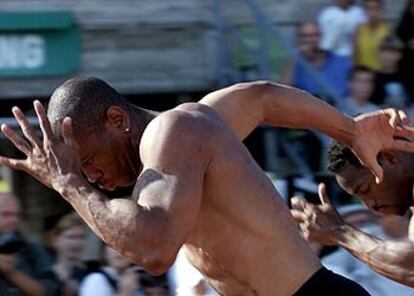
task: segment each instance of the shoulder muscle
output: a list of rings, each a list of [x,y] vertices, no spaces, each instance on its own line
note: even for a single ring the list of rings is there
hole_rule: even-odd
[[[195,163],[202,164],[208,162],[211,142],[208,135],[211,134],[211,127],[205,118],[194,112],[190,112],[179,110],[171,110],[160,115],[151,122],[145,131],[141,143],[141,156],[144,166],[153,166],[157,164],[167,167],[171,165],[176,166],[187,165],[190,163]]]

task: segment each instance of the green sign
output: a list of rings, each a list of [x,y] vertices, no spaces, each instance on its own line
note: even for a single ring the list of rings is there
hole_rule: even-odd
[[[72,15],[68,12],[0,12],[0,78],[27,77],[48,77],[72,74],[78,68],[80,61],[80,37],[79,31],[74,22]]]

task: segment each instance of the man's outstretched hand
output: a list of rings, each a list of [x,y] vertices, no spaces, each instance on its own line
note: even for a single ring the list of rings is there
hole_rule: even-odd
[[[0,156],[0,165],[5,165],[13,169],[21,170],[28,173],[50,188],[57,190],[58,186],[63,185],[65,178],[72,174],[80,174],[80,162],[78,152],[78,147],[73,134],[71,119],[66,117],[63,121],[61,129],[62,133],[62,137],[58,137],[52,133],[52,129],[44,108],[39,101],[34,101],[34,106],[39,122],[42,133],[42,140],[37,136],[34,129],[29,123],[22,111],[17,107],[13,107],[12,111],[22,131],[24,137],[19,136],[10,127],[5,124],[1,124],[1,130],[6,137],[13,143],[15,147],[25,154],[26,159],[16,159]]]
[[[408,126],[408,118],[404,111],[393,109],[390,108],[360,115],[354,118],[354,137],[350,144],[352,149],[363,165],[371,171],[375,177],[378,184],[383,180],[383,171],[377,160],[377,156],[380,151],[387,150],[398,150],[408,152],[414,152],[414,142],[410,142],[401,138],[409,139],[414,137],[414,128]]]

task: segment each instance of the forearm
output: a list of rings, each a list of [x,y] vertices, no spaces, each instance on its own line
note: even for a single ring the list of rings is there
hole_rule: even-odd
[[[156,239],[161,239],[161,234],[157,236],[159,232],[156,228],[160,221],[155,221],[154,212],[149,215],[148,211],[139,206],[136,201],[128,199],[109,199],[89,185],[84,179],[79,176],[71,176],[57,189],[64,199],[68,201],[93,231],[104,241],[115,249],[122,253],[135,263],[145,268],[156,250],[158,250]]]
[[[41,296],[46,295],[46,293],[45,289],[39,282],[32,278],[28,275],[24,273],[19,270],[15,270],[6,275],[7,279],[25,295],[32,296]]]
[[[368,265],[374,270],[387,277],[402,284],[410,286],[414,286],[414,244],[408,241],[384,241],[369,235],[348,224],[342,224],[334,233],[334,240],[338,245],[343,247],[359,259]]]
[[[354,124],[353,119],[346,116],[336,109],[327,103],[322,101],[303,91],[286,86],[275,84],[270,84],[266,89],[263,96],[263,115],[264,123],[276,126],[290,128],[301,128],[312,129],[321,132],[346,144],[350,144],[354,131]]]

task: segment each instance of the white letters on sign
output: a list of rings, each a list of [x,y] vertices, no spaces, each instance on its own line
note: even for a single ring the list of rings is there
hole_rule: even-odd
[[[44,66],[46,59],[46,54],[45,41],[41,36],[32,34],[28,35],[0,35],[0,70],[27,70],[36,69]]]

